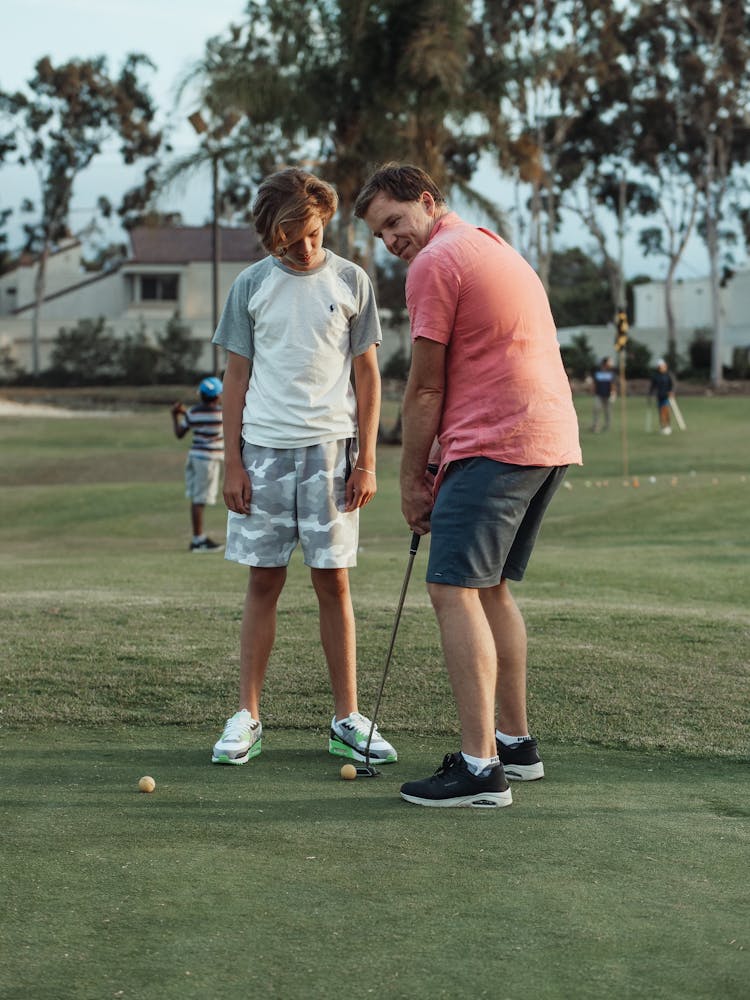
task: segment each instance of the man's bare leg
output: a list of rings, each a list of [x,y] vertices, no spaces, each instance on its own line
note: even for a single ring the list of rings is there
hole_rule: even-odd
[[[445,661],[458,711],[462,734],[462,750],[473,757],[490,758],[497,754],[494,728],[497,657],[493,635],[480,599],[479,590],[438,584],[428,584],[428,590],[439,624]]]
[[[525,622],[509,588],[507,580],[502,580],[498,586],[479,590],[481,603],[492,633],[496,652],[497,674],[496,686],[497,728],[507,735],[528,735],[526,694],[527,686],[527,636]]]

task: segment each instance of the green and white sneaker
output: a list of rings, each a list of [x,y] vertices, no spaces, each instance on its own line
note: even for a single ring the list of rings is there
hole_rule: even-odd
[[[372,723],[369,719],[358,713],[353,713],[346,718],[338,721],[334,717],[331,724],[329,743],[329,752],[334,755],[345,757],[360,762],[365,762],[367,745]],[[375,725],[370,746],[370,761],[383,764],[397,761],[397,753],[393,746],[382,737]]]
[[[254,719],[249,711],[241,710],[227,720],[222,735],[213,748],[212,763],[240,765],[257,756],[261,753],[261,746],[262,726],[259,720]]]

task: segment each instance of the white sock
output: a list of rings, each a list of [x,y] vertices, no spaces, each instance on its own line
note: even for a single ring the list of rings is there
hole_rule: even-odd
[[[526,733],[525,735],[508,735],[496,729],[496,737],[504,746],[510,746],[524,741],[525,740],[531,739],[530,734]]]
[[[206,539],[206,534],[200,535],[194,535],[192,539],[192,544],[198,544],[202,542]]]
[[[495,765],[499,763],[499,757],[496,755],[490,758],[480,758],[469,755],[462,751],[462,755],[467,764],[468,768],[473,775],[477,776],[481,776]]]

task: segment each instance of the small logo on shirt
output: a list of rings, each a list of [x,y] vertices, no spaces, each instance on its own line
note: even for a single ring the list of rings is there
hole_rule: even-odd
[[[335,307],[334,304],[330,304],[329,306],[329,310],[333,313],[335,311]]]

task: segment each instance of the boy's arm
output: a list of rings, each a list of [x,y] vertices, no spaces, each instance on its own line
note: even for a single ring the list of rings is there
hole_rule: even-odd
[[[346,491],[346,510],[351,511],[368,503],[377,492],[376,473],[376,449],[380,415],[381,393],[381,384],[376,345],[371,345],[366,352],[353,358],[353,365],[357,406],[358,442],[358,456],[356,464],[347,482]]]
[[[186,434],[189,428],[187,424],[181,421],[186,411],[185,407],[179,400],[171,406],[171,413],[173,420],[173,430],[177,438],[180,439]]]
[[[228,359],[223,378],[223,407],[224,449],[225,455],[223,496],[227,508],[235,513],[246,514],[250,511],[251,484],[242,462],[241,450],[242,434],[242,416],[250,375],[250,360],[242,356],[228,351]]]

